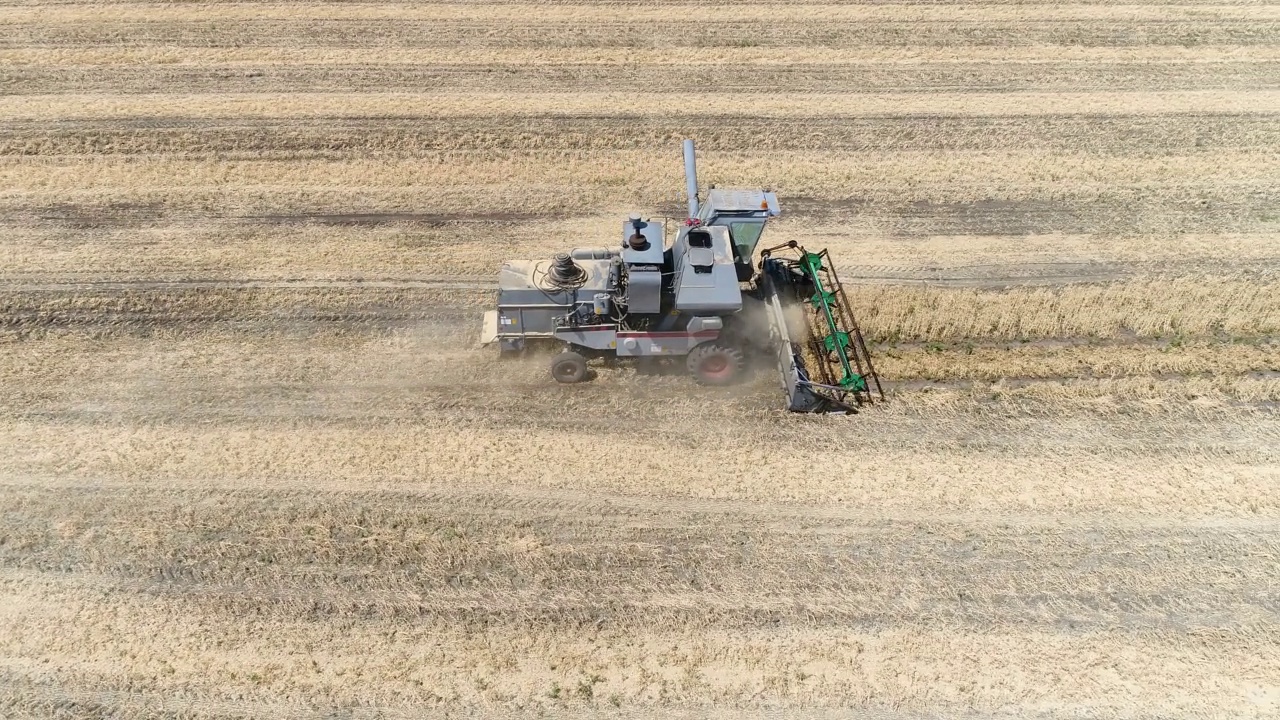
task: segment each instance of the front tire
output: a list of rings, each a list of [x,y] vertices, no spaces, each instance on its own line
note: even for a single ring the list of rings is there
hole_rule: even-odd
[[[550,369],[552,377],[558,382],[567,384],[578,383],[586,379],[588,371],[586,360],[582,355],[571,351],[567,351],[558,355],[553,359]]]
[[[741,376],[745,363],[743,353],[738,349],[711,343],[696,346],[689,354],[687,360],[688,370],[699,384],[711,386],[724,386],[734,383]]]

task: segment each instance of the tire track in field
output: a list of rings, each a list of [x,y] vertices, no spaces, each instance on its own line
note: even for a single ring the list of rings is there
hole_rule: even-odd
[[[1078,632],[1119,624],[1136,633],[1236,628],[1245,617],[1280,632],[1280,615],[1264,591],[1280,578],[1269,558],[1280,550],[1280,538],[1272,528],[1250,523],[1116,527],[1082,518],[1075,524],[940,523],[919,518],[908,522],[836,520],[811,514],[744,516],[730,504],[705,513],[696,502],[678,507],[617,502],[600,514],[587,511],[593,504],[536,497],[470,496],[446,493],[405,503],[394,494],[343,495],[341,510],[332,510],[331,498],[269,493],[153,493],[116,489],[67,495],[64,490],[10,488],[5,509],[20,505],[32,518],[20,528],[22,546],[0,552],[5,575],[57,569],[72,580],[111,591],[148,594],[236,612],[277,614],[308,605],[316,618],[412,616],[496,621],[525,618],[553,625],[603,619],[622,626],[642,625],[654,616],[730,629],[780,622],[799,627],[848,626],[879,628],[926,622],[976,628],[983,623]],[[93,517],[95,533],[62,538],[47,520],[54,502],[63,518]],[[158,544],[141,548],[130,541],[140,530],[155,536]],[[264,555],[271,556],[270,568],[251,563]],[[1227,576],[1218,571],[1224,563],[1236,570]]]
[[[1280,231],[1280,214],[1275,211],[1278,188],[1246,183],[1234,187],[1223,184],[1155,187],[1112,187],[1077,191],[1049,188],[1034,194],[978,200],[945,198],[926,188],[913,197],[879,188],[862,188],[858,195],[839,199],[791,196],[782,201],[785,213],[828,225],[847,224],[884,236],[911,237],[945,236],[1088,235],[1272,234]],[[523,190],[514,198],[511,186],[499,190],[456,188],[382,189],[372,197],[366,190],[337,187],[316,191],[250,188],[231,192],[201,188],[89,191],[72,201],[65,192],[0,197],[0,227],[63,227],[69,229],[166,227],[181,222],[218,220],[250,224],[310,223],[348,225],[444,224],[470,222],[467,203],[493,208],[475,219],[488,222],[512,217],[560,219],[581,215],[583,207],[628,206],[636,203],[635,193],[624,189],[539,187]],[[949,187],[951,197],[976,194],[976,189]],[[681,212],[676,204],[657,208],[672,218]]]
[[[374,153],[392,158],[439,150],[619,150],[650,148],[656,153],[668,152],[673,138],[694,137],[705,151],[784,150],[893,151],[947,150],[985,151],[1021,148],[1100,154],[1132,154],[1242,148],[1266,149],[1280,145],[1280,118],[1266,113],[1177,114],[1138,116],[1118,113],[1008,117],[901,114],[882,118],[775,118],[690,116],[686,118],[506,117],[465,118],[261,119],[142,118],[92,121],[66,119],[47,122],[14,121],[0,126],[0,156],[117,155],[161,154],[177,158],[216,155],[268,158],[347,157]]]
[[[647,47],[690,48],[688,25],[678,18],[670,22],[590,20],[588,24],[528,20],[522,23],[442,20],[403,20],[309,19],[305,21],[243,20],[212,25],[207,21],[184,22],[172,19],[162,23],[107,21],[87,23],[13,23],[0,38],[0,48],[55,47],[142,47],[147,46],[315,48],[518,48],[609,48],[634,46],[638,39]],[[1280,23],[1267,19],[1140,20],[1090,19],[1035,20],[993,18],[988,22],[925,20],[902,22],[876,20],[853,23],[833,21],[712,22],[700,28],[699,47],[761,46],[884,47],[952,46],[1017,47],[1051,45],[1097,47],[1206,45],[1266,46],[1280,44]]]
[[[911,284],[998,289],[1013,286],[1112,282],[1163,275],[1184,276],[1189,273],[1212,274],[1249,274],[1260,280],[1275,279],[1280,258],[1262,258],[1241,262],[1224,258],[1186,262],[1163,260],[1124,262],[1094,262],[990,263],[960,266],[934,267],[907,265],[840,265],[839,270],[842,284]],[[0,293],[49,294],[223,290],[410,290],[444,290],[495,291],[499,288],[495,279],[473,274],[338,278],[207,278],[162,279],[151,277],[126,278],[111,272],[109,279],[96,270],[73,274],[37,271],[23,274],[0,273]]]
[[[427,86],[441,91],[497,92],[511,90],[526,92],[697,92],[708,87],[707,68],[699,66],[568,64],[524,65],[513,64],[407,65],[279,65],[269,63],[190,67],[88,66],[83,67],[15,66],[0,68],[0,85],[9,94],[104,92],[114,93],[357,92],[367,89],[416,91]],[[716,65],[714,85],[718,92],[770,93],[783,86],[790,92],[1040,92],[1098,90],[1252,90],[1280,87],[1280,61],[1246,61],[1213,63],[962,63],[895,65],[861,64]]]

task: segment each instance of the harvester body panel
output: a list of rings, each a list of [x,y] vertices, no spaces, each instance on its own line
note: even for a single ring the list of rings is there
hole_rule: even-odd
[[[728,229],[722,227],[690,227],[676,241],[674,288],[674,309],[681,313],[700,314],[729,314],[738,312],[742,306],[742,295],[734,265]]]
[[[552,282],[551,269],[552,261],[509,261],[504,264],[499,274],[496,340],[503,342],[508,349],[521,349],[528,338],[553,338],[559,321],[568,312],[584,303],[591,302],[596,294],[613,294],[617,285],[615,262],[609,259],[580,259],[573,262],[583,271],[583,278],[578,286],[561,286]]]

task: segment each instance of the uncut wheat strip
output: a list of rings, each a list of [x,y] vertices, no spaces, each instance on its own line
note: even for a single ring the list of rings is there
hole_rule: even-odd
[[[745,95],[721,93],[690,94],[606,93],[436,93],[432,94],[376,93],[138,95],[126,96],[94,94],[30,95],[7,98],[0,106],[0,120],[19,121],[126,118],[316,118],[409,116],[413,117],[558,116],[574,115],[663,117],[716,114],[761,117],[853,117],[910,115],[955,116],[1090,114],[1154,115],[1176,113],[1280,113],[1280,91],[1264,90],[1247,92],[1210,91],[1061,93],[799,94]]]
[[[289,64],[397,65],[490,64],[535,65],[558,64],[617,64],[622,65],[827,64],[837,68],[843,65],[972,63],[977,62],[1038,64],[1151,63],[1246,63],[1280,59],[1280,46],[1249,46],[1004,47],[883,47],[871,48],[775,47],[703,47],[694,55],[649,48],[470,48],[463,54],[452,48],[216,48],[155,46],[111,48],[36,47],[0,49],[0,64],[15,66],[153,65],[182,66]]]
[[[1142,377],[1089,379],[1021,384],[998,382],[989,386],[975,386],[969,394],[979,397],[990,395],[996,400],[1012,405],[1039,404],[1065,411],[1092,408],[1121,412],[1125,406],[1142,405],[1149,412],[1165,411],[1184,405],[1208,409],[1236,402],[1274,404],[1280,401],[1280,377],[1197,377],[1162,379]],[[1280,472],[1275,472],[1272,477],[1280,480]],[[1259,507],[1254,503],[1249,507]]]
[[[1017,6],[984,4],[939,6],[913,4],[823,5],[735,5],[691,4],[654,7],[581,4],[542,6],[532,13],[527,7],[489,4],[386,3],[382,4],[316,2],[306,4],[305,20],[388,20],[462,22],[473,24],[577,24],[661,22],[700,24],[782,21],[790,23],[939,22],[989,24],[1071,20],[1190,22],[1280,19],[1280,7],[1273,5],[1226,6],[1212,5],[1130,5],[1050,4]],[[297,5],[277,3],[222,3],[215,5],[133,3],[107,5],[82,4],[41,7],[0,7],[0,25],[111,22],[179,23],[184,22],[300,20]]]
[[[1107,337],[1128,333],[1149,337],[1225,333],[1238,336],[1255,336],[1280,331],[1280,282],[1256,282],[1226,277],[1191,277],[1049,288],[1019,288],[1001,291],[911,286],[854,286],[845,288],[854,307],[864,308],[858,316],[865,332],[874,337],[948,340],[974,338],[1018,339],[1023,338],[1092,336]]]
[[[943,384],[922,383],[918,386],[894,387],[890,379],[888,390],[893,408],[935,421],[966,416],[977,409],[994,417],[1028,415],[1043,419],[1047,427],[1037,428],[1045,442],[1060,441],[1054,428],[1065,420],[1082,417],[1109,418],[1145,418],[1156,427],[1175,415],[1188,414],[1199,417],[1253,417],[1242,422],[1268,422],[1275,416],[1271,410],[1280,400],[1280,381],[1271,377],[1254,378],[1154,377],[1132,377],[1124,378],[950,382]],[[1123,443],[1115,448],[1096,439],[1072,438],[1072,447],[1089,455],[1099,453],[1129,454],[1137,448],[1149,448],[1146,441]],[[1184,463],[1198,464],[1194,429],[1184,433],[1181,447],[1162,447],[1160,454],[1181,458]],[[1241,449],[1224,446],[1203,449],[1205,462],[1227,472],[1224,458],[1239,456]],[[1002,435],[980,431],[974,437],[984,436],[992,450],[1004,450],[1009,446]],[[1259,448],[1277,448],[1280,439],[1273,430],[1257,440]],[[1253,500],[1243,501],[1249,512],[1271,512]],[[1278,465],[1273,452],[1261,463],[1269,468]],[[1059,455],[1062,463],[1078,462],[1075,458]],[[970,444],[977,446],[982,442],[975,439]]]
[[[1143,375],[1191,374],[1240,375],[1253,372],[1280,371],[1280,345],[1224,344],[1195,344],[1161,347],[1140,344],[1097,346],[1080,344],[1064,347],[991,347],[936,349],[877,349],[875,355],[877,371],[884,377],[899,380],[921,379],[947,381],[955,379],[995,381],[1004,378],[1036,378],[1119,377]]]
[[[23,157],[0,158],[0,185],[9,192],[157,188],[338,187],[379,188],[526,185],[627,187],[652,196],[679,186],[678,166],[654,173],[651,151],[515,152],[425,152],[416,158],[367,160],[222,160],[95,156],[65,158]],[[774,188],[780,193],[818,197],[846,197],[851,187],[981,187],[1008,197],[1041,188],[1068,187],[1076,191],[1112,187],[1269,185],[1280,178],[1280,151],[1233,151],[1150,157],[1105,156],[1034,151],[817,152],[793,151],[765,155],[711,152],[698,158],[707,176],[725,185]]]
[[[830,224],[808,221],[802,217],[788,217],[768,229],[771,244],[794,240],[808,247],[830,250],[839,263],[842,277],[846,266],[858,266],[863,274],[900,272],[915,269],[947,271],[1028,264],[1181,262],[1190,263],[1209,261],[1224,263],[1280,258],[1280,232],[1202,234],[1198,233],[1168,233],[1121,236],[1073,235],[1053,233],[1038,235],[944,235],[903,238],[888,237],[844,224]],[[13,231],[38,246],[44,242],[22,231]],[[16,245],[11,252],[23,253]]]

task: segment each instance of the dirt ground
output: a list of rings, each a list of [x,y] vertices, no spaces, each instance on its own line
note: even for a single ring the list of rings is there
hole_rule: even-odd
[[[1280,10],[1265,4],[864,3],[82,3],[37,1],[0,4],[0,716],[18,718],[410,718],[448,716],[1059,718],[1276,717],[1280,704]],[[476,344],[500,261],[614,242],[627,212],[680,213],[680,138],[698,140],[704,182],[775,188],[784,210],[764,239],[831,249],[889,390],[888,403],[852,417],[789,417],[770,372],[730,389],[700,389],[683,376],[607,367],[587,386],[556,386],[540,357],[504,362]]]

